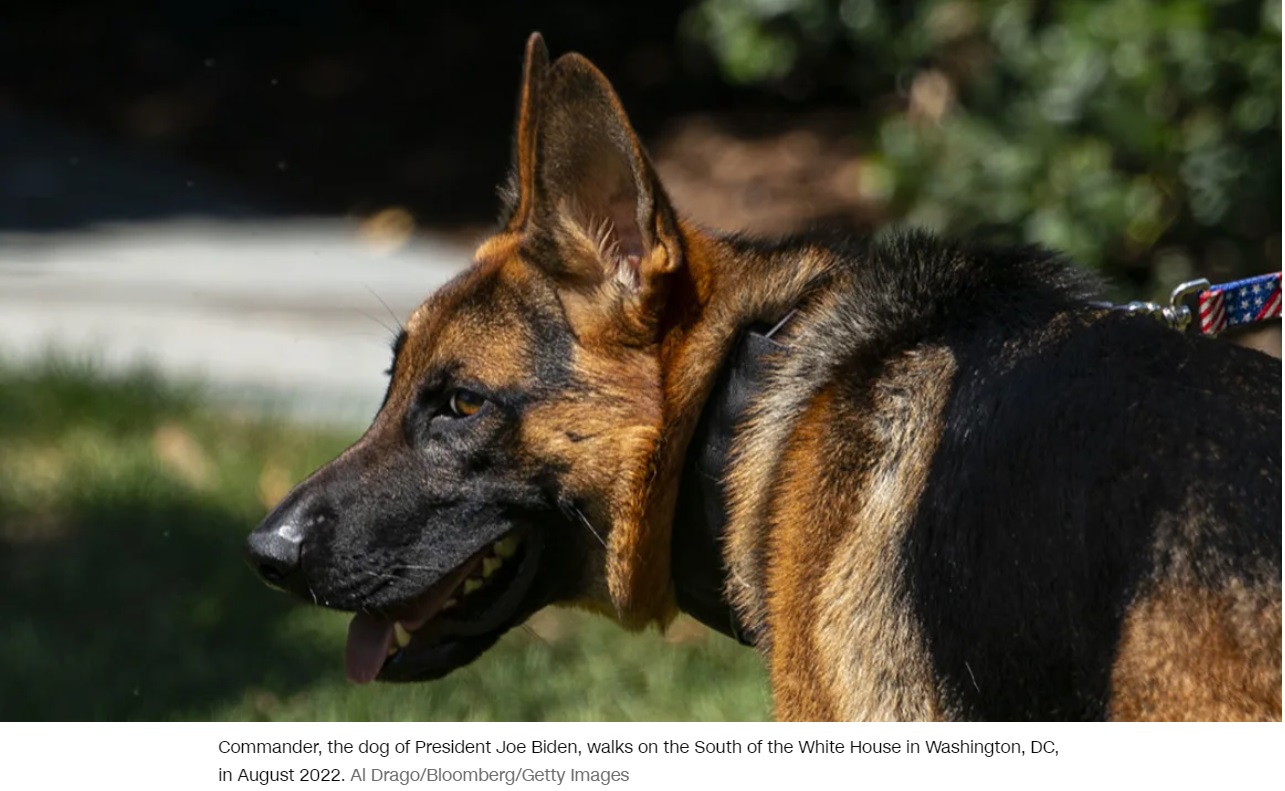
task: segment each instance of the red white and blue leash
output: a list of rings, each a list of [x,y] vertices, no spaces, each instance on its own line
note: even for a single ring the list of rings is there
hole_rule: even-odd
[[[1167,307],[1151,302],[1132,302],[1121,307],[1128,312],[1152,315],[1181,331],[1185,331],[1192,321],[1192,311],[1185,303],[1192,295],[1196,296],[1196,312],[1199,318],[1199,332],[1213,337],[1229,328],[1281,317],[1282,304],[1281,273],[1277,272],[1248,278],[1218,285],[1211,285],[1208,280],[1202,279],[1185,282],[1174,289]]]

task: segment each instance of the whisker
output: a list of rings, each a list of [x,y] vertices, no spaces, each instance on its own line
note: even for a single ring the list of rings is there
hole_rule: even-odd
[[[546,645],[550,644],[548,640],[544,638],[528,624],[524,622],[519,626],[534,639]]]
[[[378,318],[361,309],[357,309],[357,312],[378,324],[391,334],[395,336],[397,331]]]
[[[435,566],[413,565],[398,565],[389,568],[392,571],[404,571],[408,570],[413,571],[436,571],[439,569]]]
[[[391,308],[374,290],[367,285],[365,285],[366,290],[382,304],[393,322],[394,326],[400,327],[401,323],[394,311]],[[396,335],[398,331],[390,329],[393,334]]]
[[[600,534],[596,531],[589,521],[588,519],[578,507],[572,506],[572,509],[583,524],[599,542],[607,550],[607,544]]]

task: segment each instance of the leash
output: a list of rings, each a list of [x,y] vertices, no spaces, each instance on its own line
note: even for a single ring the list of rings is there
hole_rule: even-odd
[[[1168,305],[1138,301],[1119,307],[1126,312],[1152,316],[1181,332],[1186,331],[1192,322],[1193,314],[1186,301],[1194,295],[1196,299],[1196,313],[1199,317],[1198,329],[1201,334],[1213,337],[1230,327],[1242,326],[1280,317],[1282,296],[1281,286],[1282,274],[1277,272],[1252,277],[1213,286],[1206,278],[1184,282],[1173,290]]]

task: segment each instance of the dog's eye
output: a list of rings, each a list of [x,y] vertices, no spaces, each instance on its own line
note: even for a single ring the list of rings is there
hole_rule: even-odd
[[[448,407],[450,412],[454,417],[467,418],[477,413],[485,403],[485,398],[477,393],[463,389],[457,389],[451,395],[448,401]]]

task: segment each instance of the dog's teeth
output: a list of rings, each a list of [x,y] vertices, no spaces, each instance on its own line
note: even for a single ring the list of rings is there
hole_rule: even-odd
[[[503,560],[499,558],[485,557],[482,561],[482,574],[484,578],[489,577],[502,566]]]
[[[493,548],[496,554],[501,558],[510,558],[515,554],[521,539],[516,536],[509,536],[494,543]]]
[[[442,609],[444,610],[449,609],[453,607],[457,604],[457,599],[453,598],[450,598],[443,604]]]
[[[395,643],[397,647],[404,647],[410,643],[411,639],[411,633],[400,623],[396,623],[394,627]]]
[[[471,578],[466,580],[463,586],[463,594],[466,595],[471,594],[482,587],[482,581],[475,578]]]

